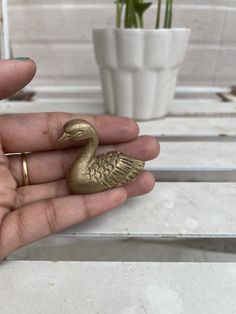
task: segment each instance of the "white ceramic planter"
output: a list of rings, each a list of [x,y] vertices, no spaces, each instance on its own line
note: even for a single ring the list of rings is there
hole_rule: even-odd
[[[95,56],[100,69],[101,78],[105,105],[107,113],[131,117],[138,120],[143,120],[163,117],[168,113],[173,100],[177,78],[180,66],[184,58],[189,38],[190,30],[185,28],[147,30],[139,29],[97,29],[93,31],[93,35],[95,52]]]

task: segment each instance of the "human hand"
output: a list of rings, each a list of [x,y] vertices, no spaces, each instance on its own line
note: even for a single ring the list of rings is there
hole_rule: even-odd
[[[70,195],[65,179],[66,174],[74,158],[80,153],[80,148],[72,142],[63,145],[57,144],[57,139],[61,135],[64,123],[70,119],[81,118],[87,120],[94,125],[98,132],[100,140],[99,153],[116,150],[141,160],[149,160],[155,158],[159,152],[159,146],[154,138],[146,136],[138,137],[138,128],[136,123],[130,119],[126,118],[107,116],[98,117],[75,115],[63,113],[41,113],[39,114],[5,115],[0,116],[0,260],[6,258],[10,253],[23,246],[78,223],[106,212],[122,204],[129,197],[140,195],[149,192],[153,188],[155,181],[151,173],[143,171],[135,181],[126,186],[100,193],[81,196]],[[25,61],[10,61],[0,61],[0,98],[5,98],[11,95],[28,83],[32,78],[36,70],[35,65],[31,60]],[[7,153],[17,153],[26,151],[33,152],[27,156],[27,161],[30,185],[24,186],[21,156],[6,156]]]

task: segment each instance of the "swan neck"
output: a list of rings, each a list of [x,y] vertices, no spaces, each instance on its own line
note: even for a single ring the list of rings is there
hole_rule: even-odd
[[[91,161],[95,154],[98,144],[98,137],[97,137],[93,136],[95,137],[90,138],[87,143],[82,152],[79,158],[80,162],[87,164]]]

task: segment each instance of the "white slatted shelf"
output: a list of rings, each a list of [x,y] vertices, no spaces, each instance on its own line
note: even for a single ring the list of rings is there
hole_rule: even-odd
[[[29,314],[33,313],[37,314],[46,313],[54,314],[61,313],[84,313],[88,314],[101,313],[105,314],[136,313],[173,313],[178,314],[183,313],[200,314],[198,313],[217,314],[235,313],[236,304],[235,296],[236,290],[236,264],[230,263],[215,263],[211,264],[193,263],[120,263],[56,262],[10,262],[2,264],[0,270],[1,293],[0,297],[1,305],[1,310],[4,314],[19,313]]]
[[[118,209],[85,223],[79,225],[63,232],[63,234],[71,234],[83,237],[101,237],[105,236],[112,237],[147,237],[145,238],[154,237],[236,237],[236,213],[235,209],[236,201],[236,183],[157,183],[153,192],[137,199],[132,199]]]
[[[236,117],[221,118],[191,117],[170,117],[154,121],[140,122],[139,125],[141,134],[148,134],[156,137],[160,140],[171,141],[188,141],[236,141]]]
[[[25,247],[11,255],[9,259],[54,260],[75,260],[128,261],[218,261],[223,260],[236,261],[235,252],[235,242],[228,250],[233,253],[225,257],[225,244],[219,244],[219,238],[236,238],[236,183],[178,183],[157,183],[154,190],[148,195],[129,200],[121,207],[106,214],[63,231],[46,239]],[[205,238],[212,239],[213,243],[199,243],[194,241]],[[202,253],[210,248],[219,253]],[[186,243],[186,238],[192,241]]]
[[[236,171],[236,147],[234,143],[236,139],[236,104],[207,100],[202,101],[176,100],[172,110],[172,115],[163,119],[154,121],[140,122],[140,133],[153,135],[161,140],[161,154],[159,158],[148,163],[146,167],[153,171],[158,181],[201,181],[194,183],[158,182],[154,190],[151,194],[135,199],[130,200],[122,207],[102,216],[53,236],[37,248],[36,244],[25,249],[25,257],[37,258],[37,252],[49,258],[46,252],[51,252],[51,260],[56,248],[60,248],[64,244],[63,252],[57,256],[61,260],[73,258],[81,260],[87,256],[82,249],[94,240],[98,247],[92,258],[99,259],[102,254],[104,259],[110,260],[108,252],[103,251],[99,253],[100,246],[105,245],[104,239],[108,240],[107,248],[112,248],[119,252],[116,260],[122,260],[123,240],[135,239],[139,242],[145,240],[157,241],[158,239],[209,238],[236,237],[236,216],[235,212],[236,200]],[[50,98],[27,102],[0,102],[0,109],[1,113],[24,112],[61,111],[97,114],[102,114],[104,109],[102,103],[99,99],[59,99]],[[69,254],[65,247],[72,248],[78,254]],[[127,246],[128,250],[134,249],[134,243]],[[137,250],[133,257],[139,260]],[[153,256],[150,260],[160,260]],[[138,248],[138,252],[145,252]],[[205,181],[215,181],[211,183]],[[231,181],[226,183],[221,181]]]
[[[161,181],[202,181],[196,183],[180,182],[157,183],[153,193],[137,199],[129,200],[124,206],[107,214],[53,236],[47,240],[50,248],[61,250],[63,243],[67,245],[73,238],[74,248],[80,256],[81,244],[83,240],[86,248],[90,238],[98,241],[96,255],[101,246],[101,239],[107,239],[111,242],[108,247],[120,252],[117,259],[121,261],[123,255],[121,243],[133,240],[146,242],[171,238],[177,240],[184,238],[203,238],[236,237],[236,183],[223,183],[219,181],[236,181],[236,103],[222,103],[218,100],[175,100],[175,102],[168,117],[162,120],[140,123],[141,134],[152,134],[163,142],[161,158],[146,164]],[[235,313],[236,308],[235,293],[236,264],[142,263],[67,263],[13,262],[2,264],[0,268],[0,303],[3,314],[18,313],[95,313],[189,313],[193,314],[204,313],[214,314]],[[100,7],[95,0],[88,4],[86,0],[73,1],[68,5],[61,1],[52,0],[41,7],[36,0],[28,4],[21,0],[12,0],[10,11],[14,53],[21,55],[23,51],[28,51],[39,65],[36,80],[45,79],[91,79],[97,80],[98,74],[92,50],[90,27],[95,24],[110,24],[111,6],[110,1],[106,0],[101,1],[104,18],[93,19]],[[233,82],[234,74],[229,67],[222,66],[224,59],[234,59],[232,47],[219,47],[227,42],[228,33],[223,31],[223,26],[229,23],[232,3],[227,4],[214,1],[217,9],[208,21],[208,32],[202,32],[201,25],[207,11],[212,13],[212,6],[202,1],[198,8],[193,7],[194,1],[189,4],[179,3],[176,8],[177,22],[185,17],[184,24],[189,24],[189,16],[201,17],[199,22],[192,24],[193,34],[185,64],[179,79],[186,82],[196,81],[205,84],[212,84],[209,74],[217,81]],[[65,111],[76,113],[100,114],[104,112],[100,88],[91,89],[71,90],[71,97],[67,98],[67,92],[61,90],[57,95],[41,89],[36,96],[36,100],[31,102],[0,102],[0,113]],[[68,31],[69,27],[75,31],[79,20],[82,26],[80,32]],[[66,249],[58,259],[69,258]],[[100,253],[105,260],[108,256],[104,247]],[[132,242],[127,248],[132,253],[134,246]],[[46,27],[47,31],[35,31],[37,27],[41,29]],[[56,11],[58,17],[55,24],[53,18]],[[220,51],[221,62],[216,63]],[[49,57],[45,58],[45,46],[47,51]],[[39,23],[44,16],[46,23]],[[137,247],[134,257],[138,260]],[[149,259],[158,260],[153,254]],[[139,254],[144,255],[145,250],[140,250]],[[32,259],[37,258],[32,250]],[[27,28],[27,23],[35,26]],[[67,25],[63,29],[57,25]],[[63,32],[54,32],[60,28]],[[71,23],[64,23],[68,18]],[[211,28],[218,31],[210,32]],[[203,181],[216,181],[209,183]]]
[[[34,101],[24,102],[26,101],[4,101],[0,102],[0,110],[1,114],[8,113],[38,112],[47,112],[64,111],[73,113],[90,114],[104,114],[104,108],[102,99],[96,99],[87,97],[78,99],[68,98],[57,98],[59,99],[53,98],[41,98]],[[236,103],[224,103],[213,100],[206,99],[200,100],[196,100],[180,99],[175,101],[172,107],[170,115],[183,117],[190,116],[216,116],[220,117],[225,116],[236,116]]]
[[[233,142],[236,140],[236,117],[216,117],[212,118],[200,117],[168,117],[161,120],[143,122],[139,123],[141,134],[148,134],[156,136],[159,140],[167,142],[161,144],[161,156],[156,160],[151,162],[146,166],[151,169],[157,178],[162,181],[236,181],[236,147]],[[51,109],[50,104],[53,104],[55,111],[59,109],[57,103],[48,100],[47,102],[39,101],[31,103],[17,103],[26,111],[30,111],[28,107],[37,109],[37,111],[45,111],[46,108]],[[70,111],[70,106],[74,106],[74,100],[69,100],[66,107],[64,101],[60,102],[64,111]],[[13,102],[2,102],[1,104],[7,106],[12,106],[13,112],[18,112],[17,105]],[[76,112],[83,112],[82,100],[76,104]],[[220,103],[221,108],[227,107],[229,104]],[[93,109],[90,112],[87,107],[85,113],[95,113]],[[197,108],[199,103],[195,101],[195,108]],[[6,107],[8,112],[12,110]],[[87,104],[92,104],[87,100]],[[176,107],[181,107],[179,103]],[[188,103],[190,101],[182,101]]]
[[[158,158],[147,163],[146,168],[154,173],[157,179],[163,181],[203,181],[236,181],[236,146],[235,142],[230,143],[224,142],[163,142],[161,145],[161,153]]]
[[[174,105],[172,115],[163,119],[152,121],[140,122],[140,133],[152,135],[163,141],[232,141],[236,140],[236,104],[232,103],[219,103],[215,101],[209,104],[209,100],[205,101],[177,100]],[[7,113],[40,112],[63,111],[74,113],[89,114],[103,114],[104,112],[102,101],[99,105],[96,100],[88,99],[81,99],[77,100],[71,99],[41,99],[31,102],[21,102],[5,101],[0,103],[0,110],[1,114]]]
[[[236,185],[232,183],[193,183],[157,183],[154,191],[148,196],[138,199],[131,200],[121,207],[106,215],[67,230],[46,240],[30,246],[16,254],[12,259],[53,260],[107,260],[116,261],[120,260],[129,261],[161,261],[165,262],[172,261],[235,261],[235,243],[230,250],[231,254],[224,254],[228,241],[223,246],[219,247],[218,242],[213,243],[213,252],[217,251],[219,253],[209,253],[210,245],[205,241],[196,247],[196,243],[182,243],[183,239],[194,239],[207,238],[218,239],[227,238],[236,238],[236,217],[234,213],[236,202]]]

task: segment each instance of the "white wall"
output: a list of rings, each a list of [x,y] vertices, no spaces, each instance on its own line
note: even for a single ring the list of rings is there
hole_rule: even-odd
[[[38,65],[38,73],[36,79],[40,81],[98,81],[98,72],[94,58],[91,40],[91,32],[93,27],[112,27],[114,23],[114,0],[29,0],[9,0],[10,8],[10,27],[14,56],[28,56],[34,58]],[[236,0],[175,0],[174,21],[174,26],[187,26],[192,28],[192,35],[187,55],[180,74],[179,85],[230,85],[236,83]],[[154,9],[147,17],[147,26],[151,27],[154,23]]]

